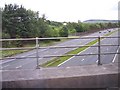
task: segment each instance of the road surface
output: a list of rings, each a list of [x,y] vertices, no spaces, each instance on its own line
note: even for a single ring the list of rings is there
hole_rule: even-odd
[[[25,59],[17,59],[5,60],[0,63],[2,65],[1,69],[2,67],[2,70],[6,70],[17,69],[35,69],[37,64],[35,63],[37,63],[36,58],[27,58]],[[48,49],[39,49],[39,57],[42,56],[42,57],[46,55],[61,55],[65,54],[65,53],[70,51],[76,48],[60,48],[52,49],[46,48]],[[75,45],[84,45],[89,42],[95,39],[71,39],[73,40],[69,40],[60,44],[54,45],[55,46],[68,46],[72,45],[70,46]],[[13,57],[23,57],[36,56],[36,50],[32,50],[32,51],[27,52],[20,54],[19,54]],[[90,36],[102,36],[110,32],[107,31],[109,30],[103,30],[105,31],[101,31],[101,33],[97,32],[89,35]],[[50,60],[53,58],[39,58],[39,64],[45,63],[45,62]],[[112,31],[117,30],[115,29],[109,29]]]
[[[74,56],[69,59],[66,61],[60,64],[59,67],[62,67],[75,66],[85,65],[96,64],[98,63],[98,55],[91,55],[87,56]],[[110,54],[108,55],[101,55],[101,64],[106,64],[114,62],[115,62],[119,61],[116,59],[118,59],[118,55],[116,54]],[[100,50],[101,50],[101,53],[114,53],[118,52],[119,48],[118,46],[102,46]],[[101,41],[101,45],[107,45],[105,44],[114,45],[118,45],[118,38],[106,38],[108,39],[104,39]],[[92,47],[88,48],[84,51],[78,54],[94,54],[98,53],[98,47]],[[111,37],[118,37],[118,32],[115,33],[110,36]],[[96,45],[98,45],[97,43]]]

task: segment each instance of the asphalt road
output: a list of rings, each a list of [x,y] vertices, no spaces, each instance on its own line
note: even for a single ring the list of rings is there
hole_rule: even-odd
[[[74,66],[87,65],[94,64],[98,64],[98,55],[91,55],[87,56],[74,56],[69,59],[58,66],[61,67],[65,67]],[[114,62],[118,62],[118,54],[110,54],[108,55],[101,55],[101,64],[106,64]],[[100,50],[101,50],[101,53],[114,53],[118,52],[119,48],[118,46],[102,46]],[[101,45],[107,45],[105,44],[114,45],[118,45],[118,38],[106,38],[108,39],[104,39],[101,41]],[[78,54],[93,54],[98,53],[98,47],[91,47],[87,49],[80,53]],[[118,32],[117,32],[113,34],[112,33],[111,37],[113,36],[118,37]],[[97,45],[99,44],[94,44]]]
[[[24,59],[16,59],[4,60],[1,62],[0,63],[2,67],[0,68],[3,70],[18,69],[35,69],[37,64],[35,63],[37,63],[36,58],[28,58]],[[39,57],[49,55],[62,55],[66,53],[67,52],[71,51],[72,50],[76,48],[60,48],[52,49],[46,48],[48,49],[39,49]],[[54,45],[55,46],[63,46],[78,45],[84,45],[89,42],[95,39],[71,39],[73,40],[69,40],[60,44]],[[31,50],[31,51],[20,54],[13,56],[14,57],[23,57],[36,56],[36,50]],[[110,33],[106,30],[102,31],[100,32],[102,33],[97,32],[89,35],[87,36],[103,36],[105,34]],[[39,64],[45,63],[45,62],[50,60],[53,58],[39,58]],[[117,30],[115,29],[111,29],[111,31]]]

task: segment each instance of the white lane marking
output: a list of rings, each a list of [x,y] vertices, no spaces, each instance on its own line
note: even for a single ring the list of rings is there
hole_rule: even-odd
[[[25,55],[27,56],[19,56],[23,58],[30,55]]]
[[[109,50],[107,47],[107,52]]]
[[[86,60],[84,59],[80,60],[82,61]]]
[[[96,60],[96,63],[98,63],[98,60]]]
[[[56,51],[53,53],[58,53],[60,51]]]
[[[10,60],[6,60],[8,61],[0,60],[3,62],[1,63],[0,64],[3,64],[9,62],[16,60],[17,59],[12,59]],[[33,53],[27,54],[26,56],[22,56],[24,57],[37,53],[35,52]],[[40,50],[43,51],[48,50],[50,48],[46,48],[48,49]],[[91,34],[89,35],[94,35],[95,33]],[[114,29],[113,31],[115,31]],[[116,30],[117,30],[117,29],[116,28]],[[97,31],[97,33],[98,33],[98,32]],[[104,34],[103,33],[103,35],[104,35]],[[83,37],[84,37],[84,36],[83,35]],[[64,45],[64,44],[63,43],[63,45]],[[39,51],[39,52],[40,52],[40,51]]]
[[[1,63],[0,64],[2,64],[12,61],[16,60],[17,59],[12,59],[7,61],[1,60],[3,62]]]
[[[17,67],[15,68],[17,69],[22,67],[22,65],[21,65]]]
[[[26,63],[15,68],[17,69],[22,67],[26,65],[27,64],[34,62],[32,61],[28,63]],[[44,58],[39,58],[39,60],[43,59]],[[36,64],[36,66],[37,66],[37,65]]]
[[[76,56],[74,56],[72,57],[58,65],[58,67],[70,60]],[[78,54],[78,55],[83,52],[92,47],[89,47],[79,53]]]
[[[73,57],[72,57],[58,65],[58,67],[62,65],[68,61],[75,57],[74,55]],[[78,55],[83,52],[89,49],[90,48],[92,47],[89,47],[87,48],[81,52],[79,53],[78,54]],[[97,44],[98,42],[93,45],[93,46]],[[105,39],[101,40],[102,41]],[[111,35],[110,34],[110,36],[111,36]],[[94,41],[94,40],[93,39],[93,41]],[[91,41],[90,40],[90,42],[91,42]]]
[[[3,68],[10,66],[9,64],[5,66],[0,67]]]
[[[2,62],[2,60],[0,60],[0,65]]]
[[[74,56],[72,57],[58,65],[58,67],[70,60],[76,56]],[[78,55],[83,52],[92,47],[89,47],[87,48],[81,52],[79,53],[78,54]],[[106,39],[102,39],[101,41],[105,40]],[[93,46],[97,44],[98,42],[93,45]],[[92,41],[91,39],[90,43]],[[112,36],[111,34],[110,36]],[[103,33],[103,35],[104,35],[104,34]],[[94,41],[94,40],[93,39],[93,41]]]
[[[2,63],[0,63],[1,64],[3,64],[9,62],[16,60],[17,59],[13,59],[6,61],[2,60]],[[24,56],[20,56],[22,57],[25,57],[36,53],[36,52],[32,53],[31,53]],[[49,49],[48,47],[47,49],[45,49],[41,50],[41,51],[45,51]],[[92,35],[92,34],[91,33],[91,35]],[[63,45],[64,45],[64,44],[63,43]],[[40,52],[40,51],[39,51],[39,52]]]
[[[112,62],[115,62],[115,60],[118,54],[117,54],[119,51],[120,47],[118,47],[117,52],[114,57],[114,58]]]
[[[67,67],[65,68],[69,68],[71,67]]]
[[[6,60],[8,61],[1,60],[2,63],[0,63],[1,64],[7,63],[13,61],[17,59],[12,59],[10,60]],[[25,57],[36,53],[36,52],[28,54],[26,56],[22,56],[20,57]],[[47,50],[46,48],[45,50],[43,50],[39,51],[39,52]]]

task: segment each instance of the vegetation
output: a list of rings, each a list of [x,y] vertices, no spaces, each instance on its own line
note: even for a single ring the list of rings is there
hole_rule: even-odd
[[[59,22],[47,20],[45,14],[43,14],[40,18],[39,16],[39,12],[34,11],[30,10],[27,10],[26,8],[21,5],[21,6],[14,4],[15,5],[9,4],[7,5],[5,5],[5,7],[1,9],[0,9],[2,12],[2,38],[24,38],[41,37],[58,37],[58,36],[62,37],[66,37],[70,34],[78,32],[84,32],[90,30],[96,30],[109,28],[113,28],[118,26],[117,23],[96,23],[92,24],[88,23],[83,23],[79,21],[77,23],[75,22]],[[18,43],[17,46],[21,46],[25,43],[20,42],[16,42]],[[3,47],[5,47],[10,46],[10,42],[9,45],[4,45],[9,43],[3,43]],[[13,44],[15,43],[15,47],[16,45],[15,41],[14,43],[11,44]],[[66,25],[63,24],[66,23]]]
[[[68,37],[68,35],[75,33],[79,33],[88,31],[93,30],[98,30],[103,29],[119,27],[117,23],[83,23],[79,21],[77,22],[60,22],[47,20],[47,19],[44,13],[42,16],[39,16],[39,12],[37,11],[33,11],[29,9],[28,10],[23,6],[21,4],[21,6],[14,4],[6,4],[4,8],[0,8],[0,10],[2,13],[2,38],[6,39],[9,38],[33,38],[38,37],[42,38],[47,37]],[[35,45],[32,43],[36,43],[33,41],[8,41],[6,42],[2,42],[2,46],[5,47],[23,47],[28,45],[33,46]],[[48,41],[41,41],[41,43],[46,44],[46,42],[57,42],[54,40],[55,41],[50,41],[46,40]],[[11,52],[8,56],[11,55],[15,55],[13,54],[19,53],[19,51],[14,51],[16,53]],[[3,56],[7,56],[6,54],[5,55],[3,50]]]
[[[29,51],[30,49],[29,50],[5,50],[5,51],[2,51],[2,58],[14,55]],[[50,46],[51,45],[57,44],[66,41],[67,39],[61,39],[60,41],[59,40],[54,40],[54,41],[53,40],[42,41],[39,43],[40,46],[44,46],[45,47],[45,46]],[[35,43],[32,42],[32,43],[29,43],[28,42],[24,45],[24,47],[35,47]],[[12,47],[15,47],[15,46],[12,46]],[[31,50],[33,50],[31,49]],[[27,43],[28,43],[28,44]],[[8,47],[9,47],[9,46]],[[1,51],[0,52],[1,52]]]
[[[58,65],[72,57],[74,56],[62,56],[64,57],[56,58],[45,63],[39,66],[46,67],[52,67],[50,66],[54,67],[52,66],[58,66]],[[77,54],[86,49],[90,46],[92,46],[93,44],[97,43],[98,40],[95,40],[85,45],[89,45],[89,46],[83,47],[78,48],[67,53],[64,55],[71,54]]]

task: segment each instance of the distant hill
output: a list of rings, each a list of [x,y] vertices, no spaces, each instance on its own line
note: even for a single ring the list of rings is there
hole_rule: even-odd
[[[95,19],[89,19],[91,20],[82,21],[85,23],[117,23],[119,21],[117,20],[107,20]]]

